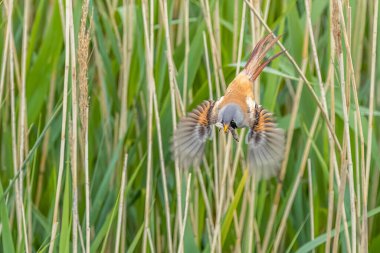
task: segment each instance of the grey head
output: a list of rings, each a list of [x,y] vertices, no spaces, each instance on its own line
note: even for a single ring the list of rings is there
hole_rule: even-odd
[[[218,115],[218,124],[220,127],[224,127],[225,132],[230,126],[233,128],[239,128],[243,126],[244,120],[244,114],[240,106],[236,104],[232,103],[230,103],[221,108]]]

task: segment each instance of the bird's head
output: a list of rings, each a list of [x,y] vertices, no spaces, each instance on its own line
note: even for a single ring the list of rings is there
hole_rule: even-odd
[[[230,103],[232,104],[228,104],[222,108],[219,112],[218,119],[218,124],[217,124],[221,129],[222,127],[225,133],[229,132],[230,127],[234,129],[235,129],[242,126],[244,119],[244,115],[242,109],[236,104]]]

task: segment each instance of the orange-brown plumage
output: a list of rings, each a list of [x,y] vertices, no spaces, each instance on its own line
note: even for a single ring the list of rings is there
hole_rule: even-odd
[[[211,103],[204,103],[199,106],[199,111],[198,109],[199,114],[197,115],[198,117],[198,123],[204,126],[206,126],[210,124],[208,114],[209,116],[209,110],[212,108],[213,104]]]
[[[253,87],[253,83],[249,78],[244,72],[242,72],[231,82],[227,89],[221,102],[217,107],[221,108],[227,104],[232,103],[238,104],[242,109],[243,111],[247,112],[248,110],[248,106],[246,102],[247,97],[253,98],[251,99],[254,100]]]

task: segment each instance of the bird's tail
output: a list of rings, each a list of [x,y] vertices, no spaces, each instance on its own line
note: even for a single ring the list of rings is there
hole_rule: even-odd
[[[283,51],[280,52],[268,59],[263,62],[262,62],[267,53],[274,45],[277,41],[278,41],[279,37],[275,37],[273,33],[269,34],[264,38],[259,41],[252,52],[250,57],[247,62],[244,68],[248,75],[250,79],[250,80],[254,81],[268,64],[273,60],[285,52]]]

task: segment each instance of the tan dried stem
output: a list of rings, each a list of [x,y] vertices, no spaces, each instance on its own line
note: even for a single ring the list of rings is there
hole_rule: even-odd
[[[65,29],[65,67],[64,78],[63,97],[62,122],[61,126],[60,149],[60,153],[57,183],[55,197],[53,215],[51,233],[49,248],[49,253],[52,253],[54,250],[54,246],[56,238],[56,234],[58,229],[58,217],[60,198],[62,179],[63,172],[64,166],[65,150],[66,136],[67,112],[68,102],[68,83],[69,79],[70,59],[70,47],[69,38],[70,34],[69,27],[68,6],[67,4],[66,8]]]
[[[89,107],[88,82],[88,60],[90,37],[91,25],[92,21],[92,16],[90,19],[90,27],[87,28],[88,11],[89,5],[89,1],[85,0],[82,4],[82,11],[79,34],[78,35],[78,50],[77,54],[79,71],[79,112],[81,123],[81,132],[83,148],[84,152],[84,156],[85,186],[85,209],[86,231],[86,244],[85,249],[86,253],[90,253],[90,238],[91,240],[90,231],[90,181],[89,177],[88,144],[88,129]]]

